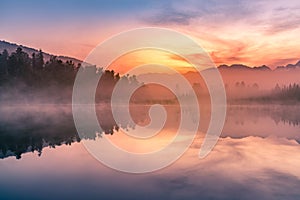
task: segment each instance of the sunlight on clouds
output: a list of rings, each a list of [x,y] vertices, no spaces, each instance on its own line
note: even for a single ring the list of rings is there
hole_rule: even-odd
[[[147,64],[153,64],[153,70],[149,71],[150,72],[155,72],[160,73],[165,72],[164,69],[160,69],[156,66],[158,65],[164,65],[172,68],[179,71],[180,72],[193,71],[194,67],[183,58],[178,55],[168,52],[161,50],[153,50],[150,49],[146,50],[138,50],[124,55],[115,60],[110,66],[109,68],[119,72],[122,74],[126,73],[129,69],[142,65]],[[144,71],[143,71],[143,73],[148,73]]]

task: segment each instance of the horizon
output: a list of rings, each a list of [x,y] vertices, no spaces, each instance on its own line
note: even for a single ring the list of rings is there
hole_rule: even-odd
[[[289,65],[293,65],[298,67],[300,61],[300,57],[297,61],[297,58],[296,61],[293,63],[286,63],[285,65],[281,65],[273,67],[273,68],[267,65],[263,64],[259,66],[251,66],[247,65],[244,63],[235,63],[231,64],[223,63],[225,64],[216,65],[217,68],[226,67],[230,68],[236,66],[240,66],[246,68],[258,69],[266,67],[273,71],[276,70],[284,68],[288,68]],[[38,51],[42,49],[43,53],[48,54],[52,56],[63,57],[70,59],[74,59],[80,61],[80,62],[84,62],[85,61],[78,59],[80,58],[72,57],[71,57],[68,55],[53,54],[48,52],[43,51],[43,48],[35,48],[30,46],[26,46],[22,44],[14,43],[16,42],[6,40],[4,39],[0,39],[0,42],[4,42],[9,44],[10,45],[14,45],[32,50]],[[184,67],[187,69],[180,70],[181,72],[185,74],[190,72],[194,72],[193,70],[189,70],[189,67]],[[125,60],[124,59],[120,61],[119,58],[117,60],[112,63],[120,63]],[[138,63],[130,63],[130,65],[134,66],[138,65]],[[147,59],[146,61],[141,62],[143,63],[147,63]],[[30,55],[29,55],[30,57],[32,56]]]

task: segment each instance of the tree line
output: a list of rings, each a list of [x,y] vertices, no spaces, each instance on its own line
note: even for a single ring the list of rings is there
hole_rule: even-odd
[[[290,84],[287,86],[285,85],[281,87],[277,84],[276,85],[272,92],[272,95],[275,100],[295,101],[300,101],[300,85],[295,83],[294,84]]]
[[[55,56],[51,56],[49,61],[45,62],[42,50],[37,53],[32,53],[31,57],[19,47],[13,52],[9,55],[7,50],[4,50],[0,55],[0,82],[1,86],[21,82],[29,86],[36,86],[40,87],[45,85],[49,85],[49,83],[56,82],[65,85],[72,83],[76,74],[76,71],[79,66],[75,66],[75,64],[71,61],[64,62],[60,60]]]
[[[10,55],[6,49],[0,55],[0,83],[1,97],[6,96],[2,93],[7,93],[8,88],[10,93],[16,95],[25,92],[48,90],[47,93],[62,97],[64,102],[67,98],[68,103],[71,99],[72,89],[76,75],[82,63],[75,64],[71,59],[64,62],[56,56],[51,56],[49,60],[45,61],[42,50],[40,50],[36,53],[34,53],[30,56],[19,47],[13,52]],[[105,86],[101,88],[99,86],[97,90],[98,95],[96,100],[101,101],[110,98],[110,94],[112,89],[119,80],[121,80],[123,85],[130,87],[132,85],[139,84],[135,76],[120,76],[120,74],[112,70],[104,70],[103,68],[99,68],[95,66],[87,66],[95,68],[95,73],[101,73],[101,78],[99,82]],[[49,96],[50,100],[52,98],[50,94]]]

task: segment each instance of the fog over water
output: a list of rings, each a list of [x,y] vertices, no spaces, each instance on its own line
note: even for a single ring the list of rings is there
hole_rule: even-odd
[[[234,105],[228,107],[225,126],[219,142],[205,160],[197,157],[204,135],[201,130],[190,148],[177,162],[166,168],[154,173],[142,175],[131,175],[118,172],[105,167],[93,158],[84,148],[74,126],[70,105],[28,105],[6,106],[2,105],[0,122],[1,152],[0,170],[1,178],[0,185],[1,196],[16,198],[26,195],[27,199],[37,199],[41,198],[50,199],[59,194],[66,198],[71,197],[107,198],[136,197],[143,199],[163,198],[168,199],[184,199],[188,198],[215,199],[297,199],[300,194],[297,189],[300,185],[299,156],[300,147],[299,140],[300,125],[299,106],[261,105]],[[122,132],[110,116],[110,111],[106,104],[97,104],[96,108],[99,122],[104,129],[102,134],[107,133],[115,141],[124,139]],[[147,124],[149,105],[136,105],[131,108],[132,117],[140,124]],[[165,135],[172,134],[174,125],[178,122],[178,107],[170,104],[167,109],[168,113],[172,116],[164,128]],[[134,128],[124,120],[123,128]],[[97,135],[93,132],[94,138],[85,138],[95,140]],[[113,194],[109,192],[112,187],[115,191]],[[127,141],[120,141],[126,147]],[[23,187],[17,187],[20,183]]]

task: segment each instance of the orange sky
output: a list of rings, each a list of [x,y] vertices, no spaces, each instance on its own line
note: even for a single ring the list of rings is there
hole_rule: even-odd
[[[140,66],[149,64],[153,64],[153,68],[152,66],[153,71],[148,71],[148,74],[149,73],[153,72],[160,73],[168,73],[170,72],[165,72],[164,69],[160,69],[159,70],[158,65],[164,65],[172,68],[182,73],[185,73],[191,71],[195,71],[195,68],[187,61],[184,58],[172,53],[164,51],[158,50],[153,50],[148,49],[144,50],[140,50],[131,52],[122,56],[118,58],[113,62],[111,64],[108,69],[112,69],[122,74],[126,74],[128,70],[132,69],[132,68]],[[147,73],[147,72],[143,71],[143,73]]]
[[[252,66],[259,66],[265,64],[273,68],[279,65],[284,65],[297,62],[300,58],[300,1],[294,0],[283,1],[279,0],[256,0],[250,1],[242,0],[208,1],[201,0],[169,1],[124,1],[111,3],[103,1],[87,3],[79,1],[75,3],[65,2],[50,2],[45,6],[32,0],[26,3],[10,1],[3,1],[0,8],[0,39],[36,48],[40,48],[49,53],[74,57],[83,60],[95,46],[113,35],[130,29],[153,26],[167,28],[171,28],[189,35],[195,39],[210,55],[216,64],[233,64],[240,63]]]

